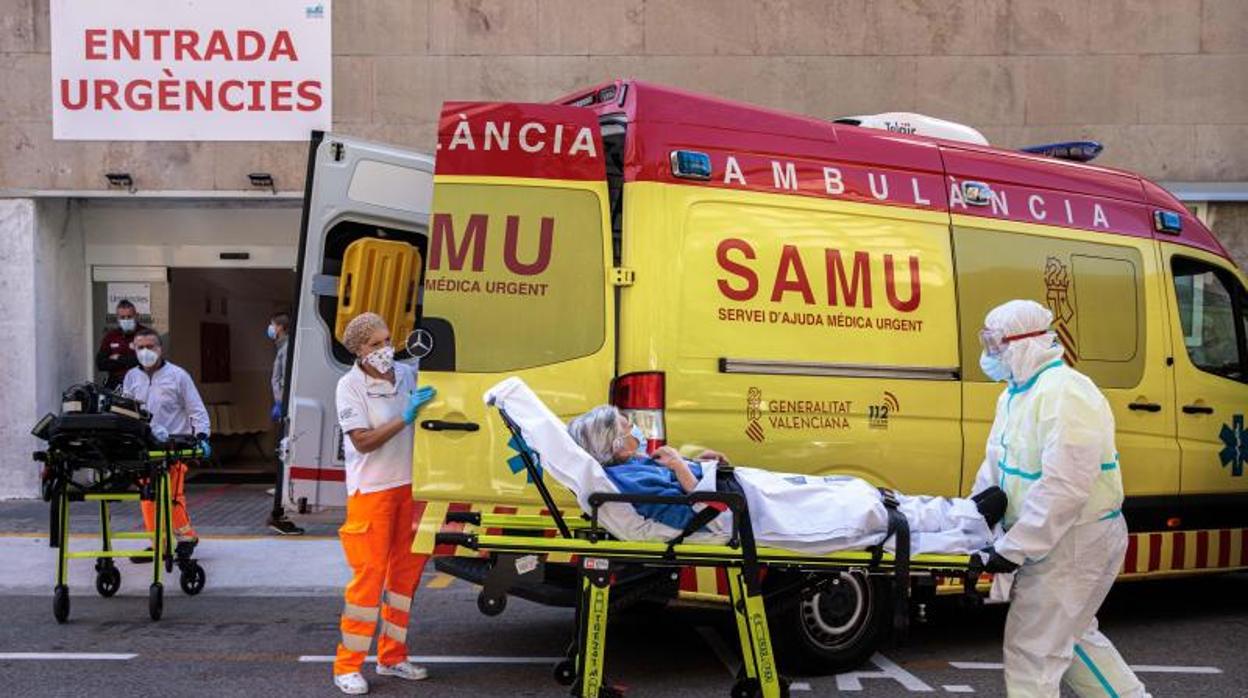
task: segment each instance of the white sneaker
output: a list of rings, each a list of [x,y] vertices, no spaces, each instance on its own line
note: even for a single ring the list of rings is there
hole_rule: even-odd
[[[356,672],[338,675],[334,675],[334,684],[344,693],[350,695],[360,695],[369,693],[369,686],[366,680],[361,673]]]
[[[428,675],[427,670],[423,667],[414,664],[408,661],[403,661],[395,665],[388,666],[378,663],[376,667],[376,674],[384,676],[394,676],[411,681],[424,680]]]

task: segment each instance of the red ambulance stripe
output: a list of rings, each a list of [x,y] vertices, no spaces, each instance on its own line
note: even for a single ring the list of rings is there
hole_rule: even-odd
[[[717,593],[722,596],[729,596],[729,591],[727,572],[725,568],[716,568],[716,583]]]
[[[1209,566],[1208,554],[1209,540],[1209,531],[1199,531],[1196,536],[1196,547],[1197,551],[1196,560],[1196,568],[1205,568]]]
[[[697,592],[697,584],[695,568],[691,567],[684,567],[680,569],[678,587],[680,591],[693,592]]]
[[[1176,570],[1184,569],[1185,561],[1185,550],[1186,536],[1184,532],[1177,532],[1173,534],[1173,540],[1171,560],[1171,569]]]
[[[1124,572],[1128,574],[1137,573],[1138,542],[1139,536],[1134,534],[1129,536],[1128,546],[1125,559]]]
[[[426,500],[414,500],[413,503],[412,528],[413,536],[417,533],[428,503]]]
[[[1149,572],[1160,569],[1161,551],[1161,547],[1162,543],[1161,534],[1150,534],[1149,539],[1149,555],[1148,568],[1144,571]]]
[[[519,510],[515,507],[507,506],[495,506],[493,510],[493,514],[514,514]],[[502,535],[502,529],[496,528],[488,528],[486,532],[489,535]]]
[[[321,468],[313,467],[291,466],[289,469],[291,479],[319,481],[341,482],[345,482],[345,469],[333,468]]]
[[[1231,531],[1228,529],[1223,529],[1218,532],[1219,538],[1219,554],[1217,564],[1217,568],[1226,568],[1230,566]]]

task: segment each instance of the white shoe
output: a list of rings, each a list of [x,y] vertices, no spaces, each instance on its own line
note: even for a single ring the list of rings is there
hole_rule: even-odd
[[[388,666],[378,663],[376,667],[376,674],[384,676],[394,676],[411,681],[424,680],[428,675],[427,670],[423,667],[414,664],[408,661],[403,661],[395,665]]]
[[[360,695],[369,693],[369,686],[366,680],[361,673],[357,672],[346,674],[334,675],[334,684],[344,693],[350,695]]]

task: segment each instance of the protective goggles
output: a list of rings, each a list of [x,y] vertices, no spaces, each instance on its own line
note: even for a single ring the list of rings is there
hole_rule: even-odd
[[[1003,352],[1009,343],[1024,339],[1043,336],[1049,334],[1050,330],[1046,329],[1011,335],[1006,335],[998,330],[985,329],[980,330],[979,337],[981,345],[986,353],[990,356],[998,356]]]

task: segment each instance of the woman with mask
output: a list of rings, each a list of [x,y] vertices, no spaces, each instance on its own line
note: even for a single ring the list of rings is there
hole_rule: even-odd
[[[354,573],[345,591],[345,605],[341,620],[341,637],[334,665],[334,684],[346,694],[367,694],[369,685],[360,671],[375,634],[379,632],[377,673],[407,680],[425,679],[427,671],[407,661],[406,636],[412,597],[428,557],[413,554],[411,470],[414,431],[412,425],[420,409],[435,396],[432,387],[417,388],[415,368],[395,362],[389,329],[379,314],[364,313],[352,319],[343,332],[343,345],[357,358],[349,371],[339,380],[336,393],[336,409],[343,438],[348,499],[346,520],[339,532],[347,561]]]

